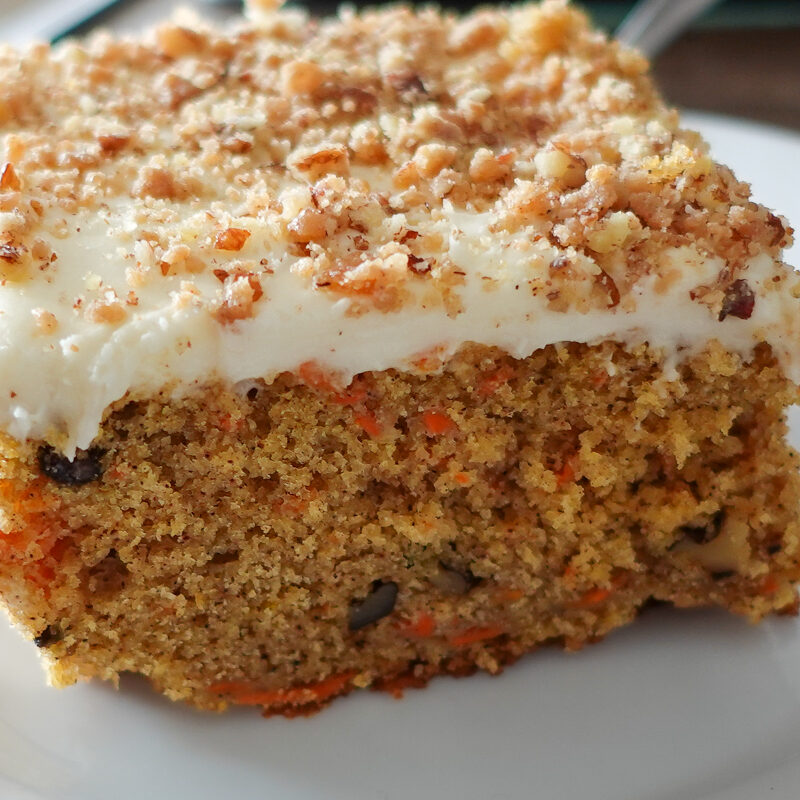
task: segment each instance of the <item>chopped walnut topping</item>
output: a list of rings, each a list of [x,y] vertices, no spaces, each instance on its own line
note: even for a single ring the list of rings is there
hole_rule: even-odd
[[[534,158],[534,163],[538,172],[543,178],[561,181],[565,186],[573,188],[581,186],[585,181],[586,162],[580,157],[557,148],[539,151]]]
[[[121,323],[126,318],[127,314],[125,307],[121,301],[112,294],[110,294],[102,299],[93,301],[88,304],[84,312],[86,318],[89,322],[115,325]]]
[[[170,58],[175,59],[195,54],[202,50],[205,43],[204,37],[195,31],[178,25],[168,24],[159,28],[156,33],[158,45],[163,53]]]
[[[718,319],[722,321],[731,316],[741,319],[749,319],[752,314],[755,303],[755,294],[747,282],[742,279],[736,279],[728,288],[725,293]]]
[[[631,228],[629,217],[625,212],[614,212],[602,221],[597,229],[591,232],[587,238],[588,247],[598,253],[608,253],[621,247],[630,232]]]
[[[428,93],[420,75],[412,70],[389,73],[384,78],[393,91],[400,95],[402,99],[408,102],[420,97],[425,97]]]
[[[44,240],[37,238],[34,241],[31,247],[31,255],[33,259],[39,262],[52,262],[54,254],[48,244]]]
[[[388,156],[380,130],[375,126],[368,123],[358,125],[353,128],[349,145],[353,153],[353,160],[362,164],[373,165],[383,164],[387,160]]]
[[[667,291],[684,273],[658,260],[664,248],[686,248],[726,263],[727,274],[697,289],[697,299],[715,316],[745,318],[758,287],[737,288],[751,259],[764,253],[775,260],[792,235],[784,221],[750,201],[749,187],[712,161],[700,136],[679,128],[677,115],[663,104],[648,78],[644,59],[591,31],[581,13],[560,0],[477,12],[461,18],[399,7],[309,23],[300,12],[261,14],[261,23],[223,31],[186,17],[139,41],[98,37],[54,59],[45,47],[0,62],[0,112],[6,163],[0,174],[0,280],[53,279],[63,260],[53,261],[55,240],[82,236],[99,219],[117,238],[125,284],[107,281],[120,295],[163,283],[173,290],[174,276],[221,274],[215,313],[220,319],[240,318],[272,268],[274,247],[308,286],[347,297],[353,314],[421,301],[457,314],[469,249],[499,252],[485,285],[504,281],[504,263],[522,263],[527,272],[519,290],[541,295],[555,311],[633,307],[639,280],[654,274],[656,291]],[[180,295],[191,305],[215,303],[206,281]],[[263,263],[233,262],[239,252],[252,253],[251,233],[266,250]],[[91,305],[97,295],[86,289],[79,308],[106,315]],[[475,219],[461,231],[449,228],[448,220]]]
[[[186,102],[195,98],[202,93],[201,88],[185,78],[172,72],[164,75],[157,81],[156,86],[157,93],[165,104],[171,111],[175,111],[181,107]]]
[[[313,208],[306,208],[289,224],[288,229],[289,237],[291,241],[299,243],[305,243],[323,240],[327,235],[328,215],[321,211]]]
[[[508,24],[506,20],[491,13],[481,12],[459,23],[452,32],[447,50],[454,55],[467,55],[481,49],[495,47],[507,32]]]
[[[472,180],[482,183],[492,183],[505,180],[510,173],[513,154],[506,152],[496,155],[487,148],[481,148],[475,152],[469,166],[469,175]]]
[[[238,251],[242,249],[251,234],[248,230],[237,228],[227,228],[216,235],[214,245],[216,249],[228,251]]]
[[[202,272],[205,266],[204,262],[186,245],[182,244],[177,244],[167,249],[163,254],[160,264],[160,268],[163,275],[182,273],[191,273],[196,274]]]
[[[331,145],[310,149],[303,149],[293,154],[288,162],[290,167],[305,177],[313,181],[327,174],[347,174],[349,167],[349,161],[347,149],[340,145]]]
[[[2,172],[0,175],[0,190],[5,191],[20,191],[21,187],[21,182],[16,172],[12,163],[8,162],[4,165]]]
[[[103,153],[109,155],[115,154],[127,147],[131,140],[131,137],[127,135],[111,134],[98,136],[98,142]]]
[[[152,168],[148,167],[143,170],[134,188],[134,195],[140,197],[152,197],[158,199],[180,200],[188,197],[188,191],[186,187],[181,181],[177,180],[169,170],[161,168]]]
[[[230,324],[238,320],[243,320],[252,317],[254,304],[262,297],[263,293],[260,283],[257,278],[250,276],[242,276],[225,283],[222,298],[212,311],[213,315],[217,321],[223,324]]]
[[[13,267],[22,265],[28,252],[24,245],[10,241],[0,243],[0,261],[7,266]],[[0,265],[1,270],[3,265]],[[5,277],[5,270],[3,274]]]
[[[31,311],[34,318],[37,333],[43,335],[50,335],[56,331],[58,326],[58,322],[56,316],[52,313],[42,308],[36,308]]]
[[[412,160],[418,175],[426,178],[430,178],[438,174],[455,161],[457,154],[456,147],[435,143],[421,145],[416,151]]]
[[[288,95],[305,94],[313,94],[323,83],[325,76],[323,69],[317,64],[311,61],[303,61],[299,60],[287,63],[280,69],[281,84],[283,93]]]

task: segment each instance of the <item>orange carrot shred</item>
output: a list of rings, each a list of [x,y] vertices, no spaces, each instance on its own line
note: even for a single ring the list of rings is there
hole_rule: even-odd
[[[556,472],[557,486],[560,487],[565,484],[573,482],[575,477],[575,471],[572,465],[571,461],[567,460],[561,468],[561,469]]]
[[[322,369],[316,362],[309,361],[301,364],[298,368],[298,374],[305,384],[317,390],[329,393],[331,401],[342,405],[354,406],[363,402],[367,395],[366,389],[355,381],[348,387],[342,387],[336,379],[336,375]]]
[[[499,599],[506,602],[514,602],[524,597],[524,592],[519,589],[506,588],[508,589],[501,589],[498,593]]]
[[[241,428],[243,424],[243,420],[238,420],[234,421],[230,413],[221,413],[218,419],[217,427],[222,430],[231,433]]]
[[[315,361],[308,361],[301,364],[298,369],[298,373],[303,382],[315,389],[332,392],[337,390],[333,383],[329,374],[324,371]]]
[[[354,415],[354,421],[367,433],[372,437],[380,436],[382,429],[375,415],[370,410]]]
[[[599,370],[591,375],[590,379],[593,385],[597,388],[601,388],[607,383],[610,376],[606,370]]]
[[[433,617],[427,612],[422,612],[413,620],[408,622],[402,626],[401,631],[404,635],[419,638],[427,638],[433,635],[436,629],[436,623]]]
[[[767,575],[760,587],[760,593],[764,595],[774,595],[779,587],[779,583],[774,575]]]
[[[608,589],[597,587],[587,591],[577,600],[576,605],[581,608],[590,608],[606,601],[611,595],[611,591]]]
[[[455,482],[463,486],[470,485],[472,481],[467,473],[459,472],[453,476]]]
[[[505,633],[504,629],[497,626],[487,626],[485,627],[471,627],[454,636],[449,639],[450,644],[457,647],[464,646],[495,638]]]
[[[231,702],[240,705],[254,705],[271,706],[294,705],[299,706],[320,703],[342,692],[347,686],[355,675],[354,670],[332,675],[318,682],[281,689],[269,690],[260,690],[246,682],[232,681],[215,683],[208,688],[211,694],[227,695]]]
[[[480,383],[477,390],[477,394],[482,397],[486,397],[495,393],[500,386],[508,382],[509,379],[513,377],[515,371],[508,365],[503,365],[483,379]]]
[[[428,433],[432,435],[439,435],[447,433],[457,429],[456,423],[445,413],[436,411],[425,411],[422,415],[422,421]]]
[[[354,406],[364,402],[367,396],[366,390],[362,387],[356,386],[352,386],[348,391],[334,394],[330,397],[333,402],[341,405]]]

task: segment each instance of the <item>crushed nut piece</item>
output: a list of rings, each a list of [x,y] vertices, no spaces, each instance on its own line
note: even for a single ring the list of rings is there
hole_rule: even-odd
[[[754,309],[755,301],[755,294],[747,282],[743,279],[737,279],[727,289],[724,296],[721,309],[718,318],[720,322],[731,316],[741,319],[749,319]]]
[[[122,302],[114,296],[107,296],[100,300],[95,300],[88,304],[85,310],[85,316],[88,322],[115,325],[120,323],[126,319],[127,312]]]
[[[8,162],[4,165],[0,179],[0,190],[7,191],[19,191],[21,188],[21,182],[16,172],[12,163]]]
[[[238,251],[242,249],[248,239],[251,235],[250,231],[238,228],[227,228],[216,235],[214,245],[216,249],[228,251]]]
[[[310,180],[315,181],[327,174],[347,174],[349,170],[349,161],[347,149],[340,145],[330,145],[312,149],[306,149],[295,153],[288,161],[290,167]]]
[[[323,82],[325,74],[322,68],[314,62],[297,60],[287,63],[281,69],[281,83],[283,93],[287,95],[306,94],[311,94],[319,88]]]
[[[36,332],[43,335],[49,335],[55,332],[58,326],[58,322],[56,316],[52,313],[42,308],[36,308],[31,311],[35,321]]]
[[[313,208],[305,208],[288,226],[288,231],[290,240],[298,243],[305,243],[323,240],[327,235],[327,227],[328,215],[321,211]]]

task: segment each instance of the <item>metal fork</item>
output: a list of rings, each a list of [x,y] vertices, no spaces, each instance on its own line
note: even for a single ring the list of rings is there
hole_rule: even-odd
[[[650,58],[658,54],[698,17],[721,0],[641,0],[629,13],[615,32],[616,38],[626,44],[636,47]]]

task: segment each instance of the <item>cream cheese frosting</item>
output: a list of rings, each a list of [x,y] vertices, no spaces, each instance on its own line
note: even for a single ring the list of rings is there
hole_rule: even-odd
[[[300,267],[302,262],[255,225],[241,256],[251,251],[268,259],[273,272],[260,278],[264,296],[253,316],[222,325],[211,310],[220,283],[209,270],[193,277],[175,276],[139,288],[136,302],[118,322],[101,324],[74,310],[76,296],[123,297],[127,289],[124,265],[132,259],[135,239],[111,213],[85,220],[56,245],[58,257],[51,275],[19,286],[9,282],[0,289],[0,368],[6,393],[0,406],[0,424],[18,439],[66,436],[65,451],[88,447],[98,430],[105,408],[129,392],[155,392],[170,386],[181,393],[215,378],[233,382],[296,370],[309,360],[338,374],[344,383],[363,370],[415,370],[415,362],[432,352],[443,361],[468,342],[496,346],[521,359],[550,343],[613,340],[632,346],[646,342],[663,352],[667,371],[714,339],[746,359],[759,342],[768,342],[794,379],[800,378],[797,344],[800,339],[791,296],[774,288],[781,271],[766,254],[753,258],[742,273],[756,296],[750,318],[729,317],[720,322],[718,313],[691,297],[696,288],[713,283],[725,265],[686,246],[666,251],[659,273],[646,276],[631,290],[626,307],[565,312],[552,310],[545,292],[535,291],[531,278],[564,253],[546,242],[529,240],[530,233],[501,236],[489,230],[490,215],[449,209],[437,222],[445,243],[442,255],[464,278],[454,292],[459,301],[454,311],[417,286],[412,298],[396,311],[371,310],[352,315],[353,298],[332,296],[310,286]],[[572,254],[588,272],[600,270],[588,257]],[[43,312],[58,321],[51,332],[41,325]],[[665,288],[658,283],[671,271],[678,277]]]

